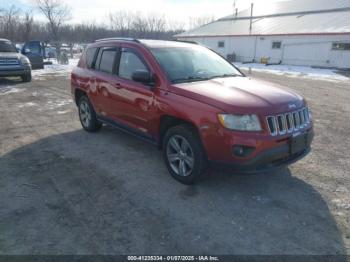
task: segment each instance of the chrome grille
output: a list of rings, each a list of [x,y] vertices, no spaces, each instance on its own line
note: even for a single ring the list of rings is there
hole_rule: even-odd
[[[291,113],[287,113],[286,116],[286,121],[287,129],[288,133],[289,133],[293,132],[294,128],[294,122],[293,117]]]
[[[0,58],[0,66],[7,65],[19,65],[19,60],[16,58]]]
[[[287,130],[286,126],[286,122],[285,115],[278,115],[277,118],[277,124],[278,130],[281,135],[286,134]]]
[[[278,131],[276,122],[276,118],[272,116],[271,117],[267,117],[267,120],[271,135],[274,136],[278,134]]]
[[[305,128],[306,127],[310,124],[310,117],[308,108],[303,108],[301,109],[293,112],[282,114],[280,114],[276,116],[269,116],[266,118],[268,127],[271,135],[274,136],[278,135],[282,135]]]

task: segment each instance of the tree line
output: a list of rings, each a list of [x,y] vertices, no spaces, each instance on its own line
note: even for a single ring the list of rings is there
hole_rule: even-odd
[[[36,20],[33,14],[35,10],[29,10],[23,11],[18,7],[13,5],[6,9],[0,9],[0,37],[9,39],[14,42],[25,42],[29,40],[39,40],[53,45],[59,48],[63,42],[71,45],[75,43],[88,43],[100,38],[117,37],[149,38],[150,39],[172,39],[173,35],[184,31],[185,24],[180,22],[172,21],[159,14],[151,14],[145,15],[135,12],[117,11],[109,14],[109,18],[107,24],[86,23],[72,24],[67,23],[71,17],[70,8],[61,0],[36,0],[36,11],[40,11],[45,18],[45,21]],[[213,17],[190,17],[190,26],[197,27],[212,21]]]

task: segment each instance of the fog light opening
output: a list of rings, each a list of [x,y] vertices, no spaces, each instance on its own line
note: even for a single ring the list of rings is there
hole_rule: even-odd
[[[234,145],[233,148],[233,155],[237,157],[246,157],[253,153],[255,149],[255,147],[251,147],[242,145]]]

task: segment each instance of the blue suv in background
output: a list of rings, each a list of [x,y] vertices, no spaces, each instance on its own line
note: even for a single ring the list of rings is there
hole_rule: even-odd
[[[29,58],[30,61],[32,66],[32,69],[43,69],[44,67],[45,49],[43,44],[39,41],[29,41],[24,44],[22,48],[21,53]]]

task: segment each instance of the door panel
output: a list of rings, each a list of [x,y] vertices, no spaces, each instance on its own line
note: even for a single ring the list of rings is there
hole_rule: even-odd
[[[153,91],[141,84],[126,80],[122,79],[119,79],[120,86],[116,89],[116,93],[113,99],[111,108],[113,112],[113,117],[120,120],[125,123],[143,132],[149,132],[148,124],[152,109],[152,105],[154,98]]]
[[[149,133],[149,121],[153,114],[154,108],[153,102],[154,100],[154,93],[149,86],[136,82],[131,79],[132,72],[139,69],[143,69],[150,70],[144,61],[142,57],[138,54],[136,50],[128,48],[121,48],[120,61],[118,68],[118,76],[115,76],[113,92],[111,96],[111,109],[113,118],[135,129],[144,133]]]
[[[111,114],[110,103],[110,92],[113,88],[113,76],[105,73],[97,72],[93,72],[93,73],[90,78],[90,86],[92,103],[93,103],[96,113],[103,116],[110,116]]]
[[[95,70],[92,71],[90,79],[90,86],[92,101],[95,108],[97,114],[107,117],[112,117],[111,104],[111,96],[114,91],[114,80],[115,76],[113,75],[115,68],[117,53],[117,47],[107,47],[105,48],[100,48],[95,65]]]

